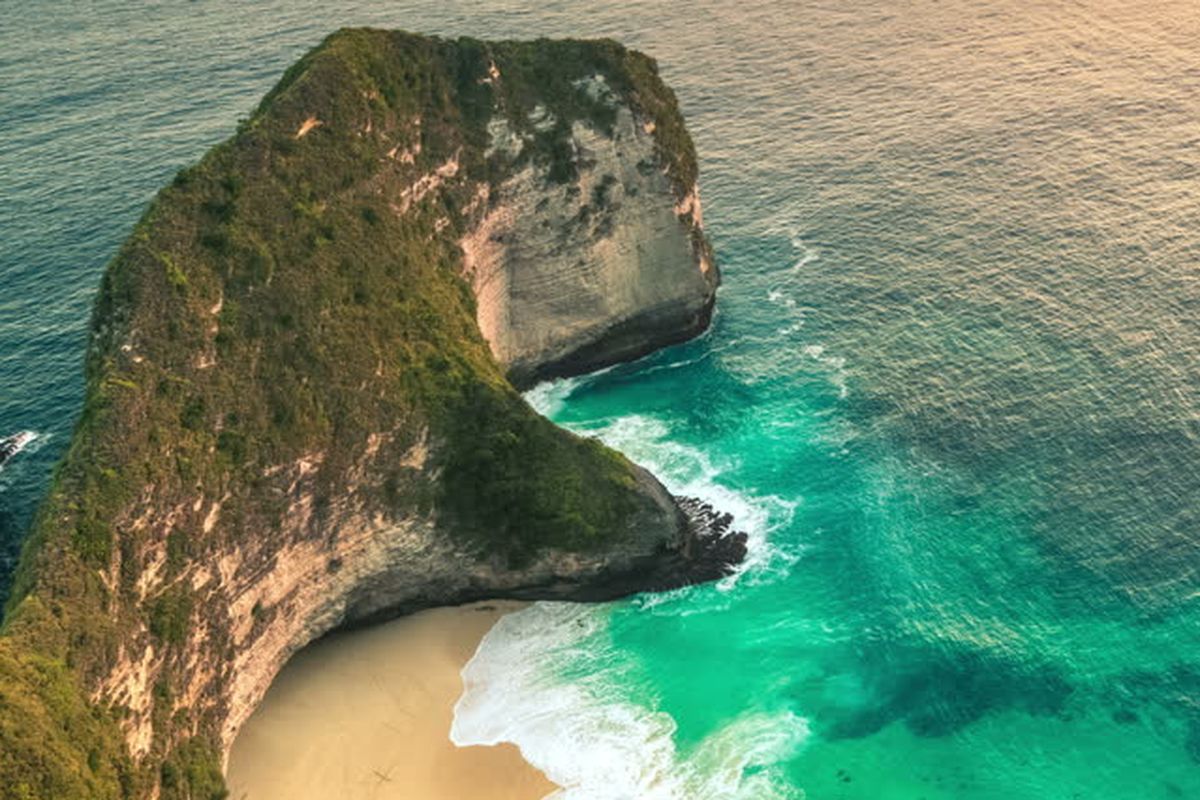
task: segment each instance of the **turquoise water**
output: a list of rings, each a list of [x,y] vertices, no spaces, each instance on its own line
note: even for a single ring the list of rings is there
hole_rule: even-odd
[[[727,279],[713,330],[700,340],[594,377],[538,388],[530,398],[561,424],[605,438],[683,490],[734,512],[754,540],[747,569],[726,583],[598,607],[539,605],[503,620],[472,663],[454,734],[461,740],[514,740],[576,798],[794,797],[885,800],[1200,797],[1200,323],[1200,16],[1191,2],[1119,3],[1114,0],[780,3],[703,1],[692,3],[294,3],[248,7],[225,2],[17,9],[0,24],[0,177],[0,426],[44,432],[41,449],[0,473],[8,542],[14,542],[66,440],[78,400],[86,314],[100,270],[158,184],[231,130],[287,64],[334,26],[353,23],[491,36],[612,35],[655,54],[680,97],[700,152],[707,221]]]

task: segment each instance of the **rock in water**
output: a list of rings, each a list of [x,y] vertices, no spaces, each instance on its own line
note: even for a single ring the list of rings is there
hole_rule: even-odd
[[[491,597],[603,598],[719,577],[744,553],[744,537],[726,532],[729,521],[693,503],[678,504],[654,477],[611,450],[557,428],[528,408],[512,385],[603,366],[694,335],[707,324],[718,278],[701,226],[695,156],[672,93],[660,81],[654,61],[611,42],[487,43],[348,29],[332,36],[292,67],[238,132],[161,192],[105,273],[92,326],[84,411],[21,561],[0,647],[0,786],[19,798],[205,798],[222,796],[221,760],[236,733],[290,654],[335,627],[434,605]]]

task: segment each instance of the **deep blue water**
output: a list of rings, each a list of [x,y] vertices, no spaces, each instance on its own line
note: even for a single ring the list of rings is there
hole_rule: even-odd
[[[561,424],[600,436],[653,468],[677,489],[703,495],[736,513],[756,542],[747,572],[725,585],[599,607],[539,606],[504,619],[475,658],[456,736],[513,740],[574,797],[790,797],[883,799],[1200,798],[1200,322],[1200,16],[1193,3],[1102,0],[786,3],[689,3],[176,3],[14,7],[0,25],[0,430],[33,428],[45,438],[0,474],[0,522],[11,552],[66,441],[80,399],[87,316],[101,270],[158,186],[233,130],[288,64],[338,25],[365,24],[480,36],[611,35],[657,56],[685,111],[700,153],[705,214],[726,278],[715,328],[701,340],[595,377],[539,388],[530,398]],[[540,714],[553,701],[570,713]]]

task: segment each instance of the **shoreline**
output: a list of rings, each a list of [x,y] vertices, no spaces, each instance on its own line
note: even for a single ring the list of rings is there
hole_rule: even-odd
[[[448,737],[456,703],[462,692],[461,671],[497,619],[528,604],[516,601],[486,601],[463,606],[431,609],[373,627],[334,634],[302,650],[286,665],[231,747],[227,775],[231,800],[323,800],[340,797],[368,800],[542,800],[559,788],[523,759],[515,745],[457,747]]]

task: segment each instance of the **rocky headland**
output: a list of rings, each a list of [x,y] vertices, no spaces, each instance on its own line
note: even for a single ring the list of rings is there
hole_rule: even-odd
[[[430,607],[487,598],[599,600],[721,577],[745,555],[745,536],[730,532],[730,520],[695,500],[673,498],[652,475],[597,442],[564,432],[528,408],[517,391],[540,380],[594,370],[687,339],[708,326],[719,276],[703,231],[694,151],[673,96],[650,58],[609,41],[487,42],[346,29],[333,35],[293,66],[234,135],[162,190],[104,274],[86,360],[87,395],[77,429],[28,540],[0,636],[0,798],[220,798],[225,792],[221,768],[233,738],[291,654],[333,629]]]

